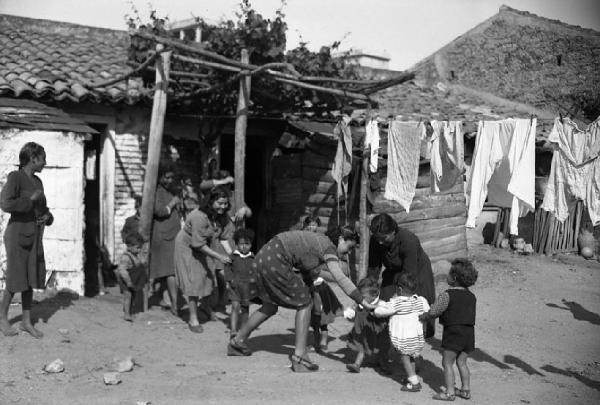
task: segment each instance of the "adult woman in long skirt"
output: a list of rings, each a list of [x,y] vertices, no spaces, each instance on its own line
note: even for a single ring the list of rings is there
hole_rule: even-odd
[[[8,323],[8,311],[10,303],[15,293],[21,293],[22,305],[22,318],[20,329],[37,338],[43,337],[43,333],[34,327],[31,316],[33,289],[44,289],[46,272],[42,240],[44,227],[53,223],[53,217],[48,209],[42,182],[35,174],[41,172],[46,164],[46,155],[43,147],[37,143],[29,142],[24,145],[19,154],[19,170],[10,173],[0,195],[0,208],[11,215],[4,234],[7,262],[5,278],[6,286],[0,306],[0,331],[6,336],[15,336],[18,332]]]
[[[319,366],[310,360],[307,354],[307,338],[313,301],[312,281],[318,277],[321,271],[327,269],[344,292],[358,303],[370,309],[374,308],[371,304],[365,301],[353,283],[346,277],[341,269],[339,260],[356,246],[358,235],[352,227],[338,227],[329,230],[325,235],[308,231],[291,231],[280,233],[270,240],[256,255],[255,264],[257,271],[257,281],[262,307],[252,314],[248,321],[230,341],[228,348],[228,355],[245,356],[252,354],[245,342],[251,332],[277,312],[279,306],[296,310],[295,325],[295,351],[290,357],[293,372],[317,371]]]

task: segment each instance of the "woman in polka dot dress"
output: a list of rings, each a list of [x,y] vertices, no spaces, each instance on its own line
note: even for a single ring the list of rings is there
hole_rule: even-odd
[[[292,231],[280,233],[268,242],[256,255],[255,262],[259,295],[264,305],[251,315],[248,321],[230,341],[228,348],[228,355],[249,356],[251,352],[246,344],[246,340],[252,331],[277,312],[279,306],[296,310],[295,325],[295,352],[290,356],[293,371],[298,372],[316,371],[319,367],[309,359],[306,348],[312,305],[311,289],[313,280],[318,277],[321,271],[327,269],[344,292],[358,303],[368,308],[374,308],[371,304],[365,301],[353,283],[345,275],[341,269],[339,259],[353,249],[358,241],[358,235],[352,227],[339,227],[330,229],[325,235],[308,231]]]

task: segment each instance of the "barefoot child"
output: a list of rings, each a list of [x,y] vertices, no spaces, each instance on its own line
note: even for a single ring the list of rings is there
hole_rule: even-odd
[[[421,354],[424,344],[423,324],[417,317],[429,310],[429,305],[426,299],[415,294],[417,283],[415,276],[410,273],[397,273],[394,278],[394,283],[396,287],[396,294],[387,302],[381,302],[374,312],[377,317],[391,317],[389,324],[390,339],[394,348],[400,353],[403,365],[409,381],[401,387],[401,391],[418,392],[422,388],[415,370],[415,358]]]
[[[132,305],[138,297],[143,297],[143,290],[148,280],[146,265],[143,261],[140,254],[144,243],[142,236],[136,232],[132,232],[126,235],[125,242],[127,248],[126,252],[122,254],[117,268],[115,272],[116,277],[123,295],[123,304],[124,320],[133,322],[132,311]]]
[[[478,273],[469,259],[462,258],[453,260],[447,279],[450,288],[439,295],[429,312],[423,315],[422,319],[440,317],[440,322],[444,327],[442,340],[443,356],[442,360],[446,387],[446,391],[435,395],[433,399],[445,401],[454,401],[456,396],[465,399],[470,399],[470,373],[467,363],[468,354],[474,350],[474,329],[476,310],[476,296],[468,289],[477,281]],[[458,368],[462,384],[461,389],[455,388],[454,362]]]
[[[248,319],[249,309],[250,302],[258,297],[258,293],[256,282],[256,275],[253,266],[254,260],[254,256],[251,249],[254,238],[254,233],[251,229],[241,228],[234,232],[233,238],[237,248],[231,255],[231,264],[225,265],[225,279],[228,293],[231,304],[230,329],[231,337],[235,336],[240,327],[246,323]]]
[[[347,364],[346,366],[349,371],[355,373],[359,373],[362,364],[366,356],[377,354],[381,357],[387,354],[387,349],[381,345],[386,342],[386,320],[375,317],[372,311],[367,310],[360,305],[356,305],[354,317],[354,325],[352,330],[348,336],[348,346],[357,352],[357,356],[353,364]],[[363,297],[365,301],[374,305],[378,303],[379,297],[379,288],[378,281],[368,277],[361,280],[358,284],[357,288]],[[352,318],[352,316],[347,316],[347,318]]]

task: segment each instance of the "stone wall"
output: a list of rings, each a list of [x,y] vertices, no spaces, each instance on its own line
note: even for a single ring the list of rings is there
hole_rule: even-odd
[[[417,65],[420,74],[433,81],[446,80],[491,93],[495,95],[551,111],[561,111],[565,113],[567,109],[576,116],[593,120],[600,112],[600,36],[599,32],[572,26],[503,7],[500,13],[473,30],[460,37],[442,49],[424,63]]]

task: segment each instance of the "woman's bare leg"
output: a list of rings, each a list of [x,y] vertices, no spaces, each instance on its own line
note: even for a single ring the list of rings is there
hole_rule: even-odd
[[[260,308],[251,314],[246,324],[241,327],[235,339],[236,341],[240,342],[244,342],[253,331],[264,322],[277,312],[278,307],[276,305],[269,303],[264,303]]]
[[[166,278],[166,283],[169,296],[169,297],[171,301],[171,305],[170,310],[173,315],[178,316],[177,297],[177,286],[175,276],[169,276],[167,277]]]
[[[299,357],[306,357],[307,347],[308,334],[311,317],[312,303],[297,310],[295,318],[295,355]]]
[[[21,293],[22,297],[22,315],[21,330],[28,332],[32,336],[39,339],[43,337],[43,333],[34,327],[31,318],[31,312],[33,297],[33,290],[30,289]]]
[[[189,316],[189,325],[192,326],[196,326],[200,324],[198,318],[198,297],[196,296],[189,296],[188,298]]]
[[[10,304],[14,295],[15,294],[4,289],[2,300],[0,303],[0,331],[3,335],[8,336],[13,336],[18,334],[18,331],[12,328],[8,320],[8,312]]]

